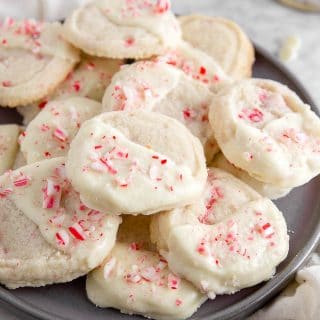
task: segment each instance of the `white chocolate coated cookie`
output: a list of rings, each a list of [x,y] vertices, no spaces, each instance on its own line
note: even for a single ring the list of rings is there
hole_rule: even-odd
[[[182,70],[186,74],[195,80],[197,80],[209,87],[211,91],[216,92],[223,86],[231,80],[225,73],[218,63],[210,56],[204,52],[194,47],[187,42],[181,41],[178,46],[174,49],[170,50],[163,55],[155,58],[155,61],[159,61],[164,62]]]
[[[18,107],[18,112],[24,117],[23,121],[25,125],[29,124],[35,117],[46,105],[49,101],[54,100],[63,99],[75,96],[85,97],[91,99],[101,102],[104,93],[107,86],[110,84],[112,76],[118,71],[123,62],[122,60],[109,59],[92,57],[83,54],[83,56],[80,63],[73,72],[70,72],[68,76],[62,84],[55,90],[53,94],[29,106],[22,107]]]
[[[249,202],[259,200],[261,196],[247,185],[228,173],[222,170],[214,168],[208,168],[208,177],[204,191],[200,198],[193,204],[184,208],[177,208],[168,212],[159,214],[152,217],[151,228],[151,241],[157,245],[159,251],[168,250],[167,244],[168,236],[172,229],[177,226],[188,224],[194,225],[201,223],[211,225],[219,222],[229,216],[234,214],[236,209]]]
[[[292,188],[306,183],[320,172],[320,121],[316,114],[310,110],[310,106],[306,105],[295,93],[285,86],[272,80],[252,79],[238,82],[221,92],[214,99],[209,115],[209,119],[214,129],[216,139],[225,157],[236,166],[248,172],[251,176],[260,181],[275,185],[281,188]]]
[[[21,136],[20,140],[21,150],[28,164],[43,160],[66,155],[69,149],[70,144],[83,122],[93,117],[101,112],[101,104],[95,101],[81,97],[74,97],[63,100],[50,101],[46,106],[31,122]]]
[[[98,0],[90,3],[74,11],[66,21],[64,27],[65,31],[64,36],[77,47],[89,54],[102,57],[119,58],[146,58],[158,54],[162,54],[166,49],[175,47],[181,38],[181,33],[178,21],[170,10],[170,0],[153,1],[147,0],[137,0],[133,1],[121,0]]]
[[[287,195],[291,190],[290,188],[282,188],[272,184],[262,182],[257,180],[252,177],[245,171],[236,167],[226,159],[222,153],[218,153],[220,154],[216,155],[213,161],[210,165],[214,167],[219,168],[226,171],[233,175],[247,184],[252,188],[261,194],[261,195],[273,200],[281,198]]]
[[[0,190],[1,194],[0,203],[1,210],[0,273],[0,281],[11,288],[23,286],[39,286],[47,284],[68,281],[85,274],[99,265],[111,250],[115,243],[117,230],[122,218],[90,209],[81,202],[78,194],[71,186],[65,175],[64,158],[57,158],[36,163],[7,173],[0,177]]]
[[[42,23],[29,20],[18,22],[8,19],[0,28],[0,37],[2,41],[0,45],[0,105],[3,106],[15,107],[21,105],[25,105],[41,99],[52,92],[65,78],[79,60],[79,52],[61,38],[62,28],[61,23]]]
[[[197,204],[163,213],[154,217],[152,223],[152,240],[156,242],[161,254],[167,259],[169,266],[174,272],[187,279],[213,299],[218,294],[231,294],[243,288],[248,287],[267,280],[273,276],[276,266],[287,256],[289,240],[285,221],[282,214],[270,200],[263,198],[251,188],[229,174],[218,169],[210,168],[209,176],[206,190],[204,194],[204,203]]]
[[[14,163],[18,149],[18,138],[20,130],[18,125],[0,125],[0,175],[4,173],[6,170],[11,169]]]
[[[174,67],[163,62],[143,61],[122,68],[113,78],[111,83],[105,93],[103,100],[103,109],[106,111],[127,110],[133,110],[140,109],[160,113],[176,119],[185,125],[195,136],[199,138],[205,149],[205,153],[208,161],[210,161],[219,149],[215,140],[211,126],[208,120],[208,114],[213,95],[205,85],[196,80],[192,79],[183,72]]]
[[[120,214],[151,214],[163,210],[192,203],[202,192],[207,176],[202,146],[197,138],[192,135],[185,127],[176,120],[160,114],[140,110],[133,112],[124,111],[108,112],[100,115],[84,123],[71,145],[66,165],[67,174],[76,190],[80,193],[82,201],[89,206],[98,210],[106,210],[111,213]]]
[[[183,39],[193,45],[194,47],[203,51],[215,59],[225,72],[232,78],[239,79],[251,76],[254,59],[254,48],[247,36],[235,22],[219,17],[211,17],[200,15],[191,15],[189,16],[183,16],[179,18],[181,28],[183,35]]]
[[[139,314],[149,318],[168,320],[186,319],[194,313],[206,299],[193,285],[170,272],[166,262],[160,255],[154,252],[137,249],[130,244],[118,243],[114,248],[109,256],[101,266],[88,275],[86,284],[87,294],[90,300],[96,305],[100,307],[111,307],[119,309],[124,313],[131,314]]]

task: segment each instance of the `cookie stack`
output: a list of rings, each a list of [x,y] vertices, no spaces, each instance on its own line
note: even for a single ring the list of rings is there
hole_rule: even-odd
[[[91,2],[73,12],[63,24],[8,19],[0,25],[0,104],[4,107],[17,107],[24,118],[24,129],[14,125],[0,126],[0,218],[0,282],[10,289],[27,286],[35,287],[70,281],[88,273],[86,286],[88,298],[99,307],[112,307],[129,314],[137,314],[157,319],[184,319],[190,317],[207,298],[214,299],[217,295],[230,294],[272,278],[277,265],[287,257],[289,241],[284,217],[271,200],[285,195],[293,188],[306,183],[320,173],[320,120],[289,88],[270,80],[250,79],[254,60],[254,50],[248,38],[236,24],[225,19],[194,15],[177,18],[171,13],[169,0],[100,0]]]

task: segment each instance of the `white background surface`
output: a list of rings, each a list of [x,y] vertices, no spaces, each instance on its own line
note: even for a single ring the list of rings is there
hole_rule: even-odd
[[[302,46],[297,59],[287,64],[289,68],[305,86],[314,99],[316,104],[320,107],[320,14],[305,13],[284,7],[273,0],[173,0],[173,10],[179,14],[188,14],[196,12],[211,15],[223,16],[234,20],[241,25],[252,39],[273,54],[277,55],[282,41],[289,35],[296,35],[301,38]],[[316,320],[320,319],[320,272],[319,259],[316,255],[310,264],[316,264],[300,272],[297,279],[300,284],[297,290],[288,290],[283,297],[265,311],[261,311],[253,320]],[[62,18],[73,6],[87,0],[0,0],[0,19],[7,15],[19,18],[23,16],[50,19]],[[30,320],[15,314],[13,309],[0,303],[0,320]]]

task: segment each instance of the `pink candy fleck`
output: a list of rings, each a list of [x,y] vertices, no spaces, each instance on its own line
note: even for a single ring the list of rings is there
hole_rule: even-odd
[[[155,6],[154,12],[157,13],[161,14],[166,12],[170,10],[171,4],[169,0],[157,0],[157,2]]]
[[[61,231],[57,232],[55,236],[56,238],[57,243],[62,246],[67,246],[69,243],[69,236],[65,230],[59,230]]]
[[[61,186],[52,180],[51,179],[47,179],[45,188],[43,190],[43,200],[42,207],[45,209],[59,208],[62,194],[62,190]]]
[[[175,290],[178,289],[181,281],[181,279],[177,276],[171,273],[169,273],[168,276],[168,288]]]
[[[62,129],[58,128],[54,130],[53,135],[56,139],[62,142],[63,142],[67,141],[68,137],[68,133]]]
[[[79,223],[75,223],[70,227],[68,229],[69,231],[74,238],[81,241],[85,240],[86,236],[83,229]]]
[[[28,185],[30,181],[30,178],[26,176],[24,177],[23,177],[14,181],[13,183],[15,187],[23,187]]]
[[[116,264],[116,258],[113,257],[105,264],[103,272],[104,276],[104,279],[108,279],[110,276],[110,275]]]

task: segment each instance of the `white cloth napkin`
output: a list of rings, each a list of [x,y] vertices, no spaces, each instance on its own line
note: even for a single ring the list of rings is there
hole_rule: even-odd
[[[247,320],[316,320],[320,319],[320,258],[319,254],[313,254],[310,258],[306,266],[297,273],[295,281],[278,297],[270,304],[252,316]],[[49,21],[58,20],[64,18],[76,7],[88,1],[89,0],[0,0],[0,19],[10,16],[17,19],[26,18],[32,18]]]

